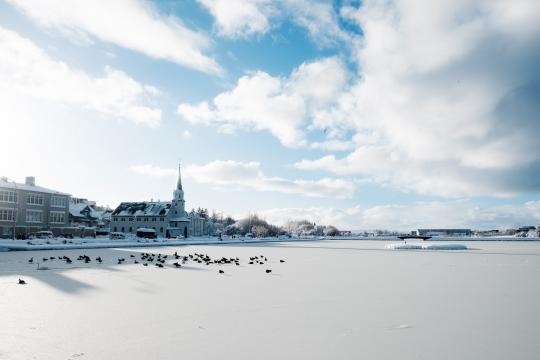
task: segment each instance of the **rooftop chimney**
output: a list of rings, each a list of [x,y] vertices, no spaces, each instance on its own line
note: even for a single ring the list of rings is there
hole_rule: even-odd
[[[35,186],[35,177],[31,176],[27,176],[25,180],[25,183],[26,185]]]

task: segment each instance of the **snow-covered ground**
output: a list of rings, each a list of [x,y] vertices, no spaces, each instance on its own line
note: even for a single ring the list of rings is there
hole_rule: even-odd
[[[0,359],[336,359],[540,359],[539,325],[540,321],[540,242],[465,242],[467,251],[391,251],[381,241],[328,241],[182,246],[171,247],[0,252]],[[181,268],[173,268],[171,256],[176,250],[181,255],[204,253],[214,258],[240,258],[240,265],[188,263]],[[132,263],[142,252],[169,254],[164,268]],[[51,270],[36,270],[37,265],[26,261],[67,255],[74,261],[70,264],[57,260],[40,261]],[[249,257],[263,255],[269,260],[264,264],[249,264]],[[93,258],[89,263],[75,260],[82,253]],[[101,265],[94,260],[98,255],[104,259]],[[125,263],[118,265],[117,258],[126,258]],[[24,285],[17,284],[19,277],[28,283]]]

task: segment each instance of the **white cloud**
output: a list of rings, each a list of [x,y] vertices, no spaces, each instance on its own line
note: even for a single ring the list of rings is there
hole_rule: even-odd
[[[351,43],[355,43],[355,35],[342,30],[339,23],[339,16],[334,9],[332,3],[325,1],[301,0],[284,0],[284,5],[288,14],[296,24],[305,28],[315,43],[319,46],[328,46]]]
[[[259,162],[238,162],[230,160],[226,161],[221,161],[217,160],[204,165],[190,165],[183,168],[182,173],[186,178],[191,178],[200,183],[215,185],[230,185],[253,189],[259,191],[271,191],[292,194],[298,194],[311,197],[349,198],[353,195],[355,188],[353,183],[347,180],[324,178],[316,181],[308,180],[292,180],[276,177],[268,177],[262,173]],[[139,165],[130,167],[131,170],[139,174],[162,177],[163,176],[172,176],[176,175],[176,170],[157,167],[152,165]]]
[[[179,104],[177,112],[190,123],[213,125],[217,125],[221,131],[229,133],[242,129],[266,130],[270,132],[286,146],[291,147],[301,147],[307,144],[304,134],[301,128],[308,119],[316,117],[320,109],[331,105],[346,83],[346,72],[342,63],[339,59],[331,57],[323,59],[310,63],[303,64],[292,72],[289,78],[273,77],[266,73],[261,71],[241,77],[234,89],[220,94],[214,98],[212,106],[205,101],[195,105],[185,104]]]
[[[130,167],[129,169],[134,172],[140,174],[148,176],[157,177],[171,177],[178,176],[178,169],[174,169],[164,168],[158,166],[146,164],[147,165],[135,165]]]
[[[198,0],[200,4],[207,8],[215,19],[215,25],[220,35],[233,38],[242,37],[246,37],[253,34],[263,34],[269,30],[270,26],[270,21],[269,17],[276,13],[276,9],[273,4],[275,2],[268,0]]]
[[[372,1],[367,0],[359,8],[347,7],[341,13],[362,28],[364,38],[356,50],[358,72],[349,92],[338,94],[337,105],[320,110],[311,126],[316,128],[329,127],[334,133],[328,140],[347,141],[346,132],[354,134],[355,149],[347,156],[338,159],[335,155],[298,162],[295,166],[300,169],[327,170],[339,174],[362,175],[401,189],[447,196],[477,195],[506,196],[540,191],[540,143],[536,137],[540,130],[538,98],[540,94],[540,72],[536,64],[540,61],[540,2],[523,0],[518,5],[508,0],[489,1],[485,0],[448,2],[441,0],[427,2],[418,0]]]
[[[219,35],[234,38],[244,38],[255,35],[267,33],[272,27],[276,27],[286,19],[290,19],[295,24],[306,29],[313,42],[318,46],[329,46],[352,40],[353,36],[340,28],[339,21],[339,15],[334,9],[331,3],[324,1],[302,0],[198,0],[211,14],[214,18],[217,31]]]
[[[154,127],[160,124],[161,118],[161,109],[152,106],[150,102],[159,94],[158,90],[151,86],[139,83],[121,71],[106,68],[103,77],[94,77],[80,70],[71,69],[67,64],[51,59],[43,50],[27,39],[10,30],[0,27],[0,93],[11,97],[16,96],[20,102],[24,98],[33,99],[33,107],[39,106],[36,100],[88,109],[108,117],[123,119]],[[2,105],[0,111],[5,115]]]
[[[522,204],[487,207],[480,206],[465,200],[444,202],[421,202],[405,205],[398,205],[394,204],[374,206],[368,208],[359,206],[342,209],[323,207],[295,208],[276,208],[257,212],[271,223],[282,224],[289,220],[305,219],[323,225],[334,225],[343,230],[370,230],[379,229],[405,231],[409,231],[421,228],[469,228],[481,230],[515,228],[525,225],[537,225],[540,221],[540,201],[532,201]]]
[[[192,135],[190,131],[188,130],[184,130],[181,134],[181,136],[184,140],[188,140],[192,138]]]
[[[59,30],[63,34],[77,40],[92,41],[94,38],[136,51],[157,59],[163,59],[201,71],[213,74],[222,74],[222,69],[215,61],[203,53],[210,45],[210,41],[207,36],[189,29],[176,17],[159,14],[151,3],[137,0],[117,0],[113,1],[99,0],[75,1],[51,0],[7,0],[26,15],[35,20],[42,26]]]

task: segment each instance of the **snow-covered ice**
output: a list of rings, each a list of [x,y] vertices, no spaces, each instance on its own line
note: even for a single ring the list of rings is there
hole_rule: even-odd
[[[386,244],[385,249],[396,250],[467,250],[467,246],[463,244],[444,244],[422,243],[405,243],[403,242],[399,243]]]
[[[326,241],[217,245],[199,245],[145,248],[26,251],[0,252],[0,359],[166,359],[327,359],[539,359],[540,355],[538,336],[540,289],[540,242],[465,242],[472,251],[390,251],[379,241],[335,241]],[[179,269],[171,266],[170,256],[164,269],[133,263],[130,255],[145,252],[172,254],[177,250],[180,254],[207,253],[213,257],[240,257],[241,266],[192,264]],[[74,259],[80,254],[103,258],[103,263],[75,261],[71,264],[54,260],[45,262],[51,270],[39,271],[27,259],[66,255]],[[269,263],[248,265],[249,256],[266,255]],[[117,258],[126,258],[126,263],[118,265]],[[18,278],[26,280],[27,285],[18,285]]]

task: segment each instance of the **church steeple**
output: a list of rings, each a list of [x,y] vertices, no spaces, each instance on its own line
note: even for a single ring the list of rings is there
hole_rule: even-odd
[[[179,162],[178,167],[178,175],[177,186],[177,190],[182,190],[181,172],[181,165]]]
[[[185,212],[185,207],[184,192],[182,187],[181,174],[181,165],[179,162],[178,169],[178,173],[177,188],[174,190],[173,197],[172,205],[175,216],[179,216],[180,217],[184,216]]]

